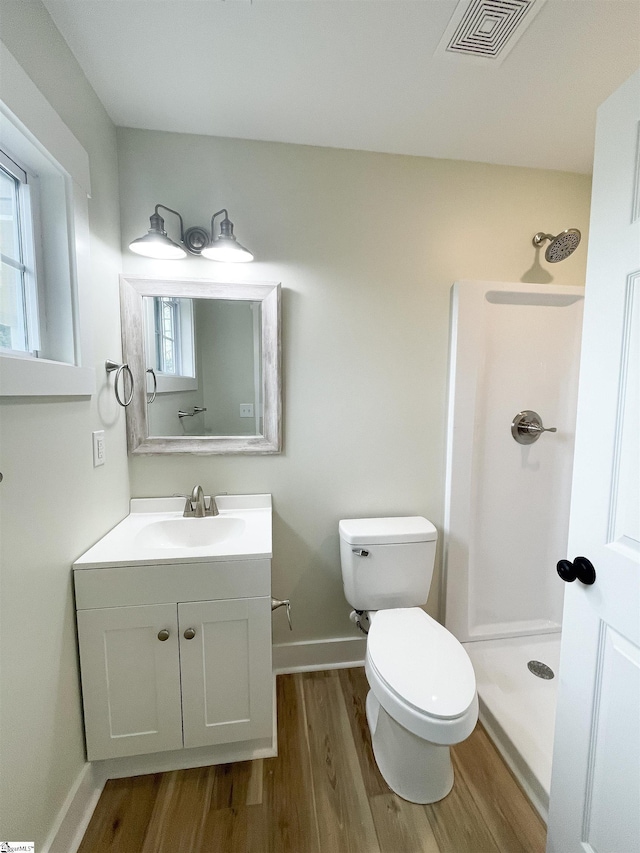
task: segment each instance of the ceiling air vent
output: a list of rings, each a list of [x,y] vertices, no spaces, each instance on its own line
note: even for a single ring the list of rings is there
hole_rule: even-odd
[[[463,57],[486,60],[496,63],[502,62],[539,12],[546,0],[461,0],[456,9],[434,55],[448,58]]]

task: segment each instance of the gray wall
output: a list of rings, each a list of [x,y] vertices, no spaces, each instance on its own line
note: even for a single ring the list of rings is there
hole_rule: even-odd
[[[588,229],[590,182],[587,176],[471,163],[125,129],[117,130],[122,203],[123,266],[127,272],[163,276],[283,282],[284,453],[274,457],[142,457],[129,460],[133,494],[138,496],[185,492],[200,481],[207,492],[272,492],[274,500],[273,594],[292,600],[294,632],[289,635],[284,618],[274,618],[274,641],[282,642],[354,636],[341,586],[337,530],[339,518],[384,514],[424,514],[441,529],[443,517],[445,415],[450,286],[458,278],[541,281],[583,285],[587,242],[569,259],[556,267],[538,263],[531,239],[538,230]],[[154,205],[159,202],[182,211],[187,225],[205,224],[214,210],[227,206],[239,240],[253,251],[257,261],[249,265],[221,265],[197,257],[174,263],[145,260],[125,250],[131,239],[143,233]],[[436,613],[438,584],[436,576],[428,609]]]
[[[241,418],[239,412],[241,403],[253,403],[255,413],[253,316],[251,302],[230,302],[210,300],[198,303],[198,338],[200,349],[200,362],[199,366],[205,404],[208,408],[205,418],[207,433],[213,435],[244,435],[255,434],[255,418]]]
[[[1,513],[1,708],[0,753],[2,757],[0,812],[0,836],[34,841],[40,850],[69,792],[85,765],[84,746],[77,663],[75,622],[70,563],[126,514],[129,490],[123,415],[106,386],[104,359],[120,357],[118,285],[120,238],[116,141],[114,127],[39,0],[16,2],[1,0],[1,39],[88,152],[90,158],[92,197],[90,201],[92,325],[98,394],[92,399],[3,399],[0,406],[1,449],[0,468],[5,477],[0,487]],[[92,430],[105,429],[106,463],[103,468],[92,468]]]

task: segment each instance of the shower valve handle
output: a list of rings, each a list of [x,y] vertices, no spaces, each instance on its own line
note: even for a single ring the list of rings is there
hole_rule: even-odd
[[[596,572],[594,566],[586,557],[578,556],[572,562],[568,560],[560,560],[557,564],[557,572],[561,579],[566,582],[572,582],[577,579],[586,585],[590,585],[594,584],[596,577]]]
[[[528,424],[522,424],[520,428],[530,433],[534,433],[553,432],[553,433],[557,432],[557,428],[545,428],[535,423],[530,423]]]
[[[543,432],[557,432],[557,427],[545,428],[539,415],[535,412],[531,410],[523,410],[516,415],[513,420],[511,426],[511,433],[514,439],[520,444],[527,445],[534,443],[540,436]]]

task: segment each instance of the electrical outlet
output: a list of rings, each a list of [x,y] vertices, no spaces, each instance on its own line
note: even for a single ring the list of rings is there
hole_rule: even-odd
[[[240,404],[240,418],[254,418],[254,403],[247,403],[245,404]]]
[[[105,465],[105,434],[104,430],[100,430],[92,432],[93,444],[93,463],[94,467]]]

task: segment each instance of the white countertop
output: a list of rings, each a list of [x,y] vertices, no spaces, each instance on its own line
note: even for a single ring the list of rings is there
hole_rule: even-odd
[[[150,540],[149,531],[150,525],[182,519],[186,499],[180,497],[131,499],[130,514],[73,563],[74,570],[123,566],[172,564],[178,562],[208,562],[250,559],[270,559],[272,555],[272,503],[270,494],[255,495],[227,495],[215,496],[220,519],[236,519],[242,522],[241,534],[232,534],[213,544],[190,546],[173,545],[161,547],[153,547],[147,544]],[[202,522],[215,524],[215,519],[207,518],[203,519],[191,518],[183,520],[190,525],[197,525]]]

